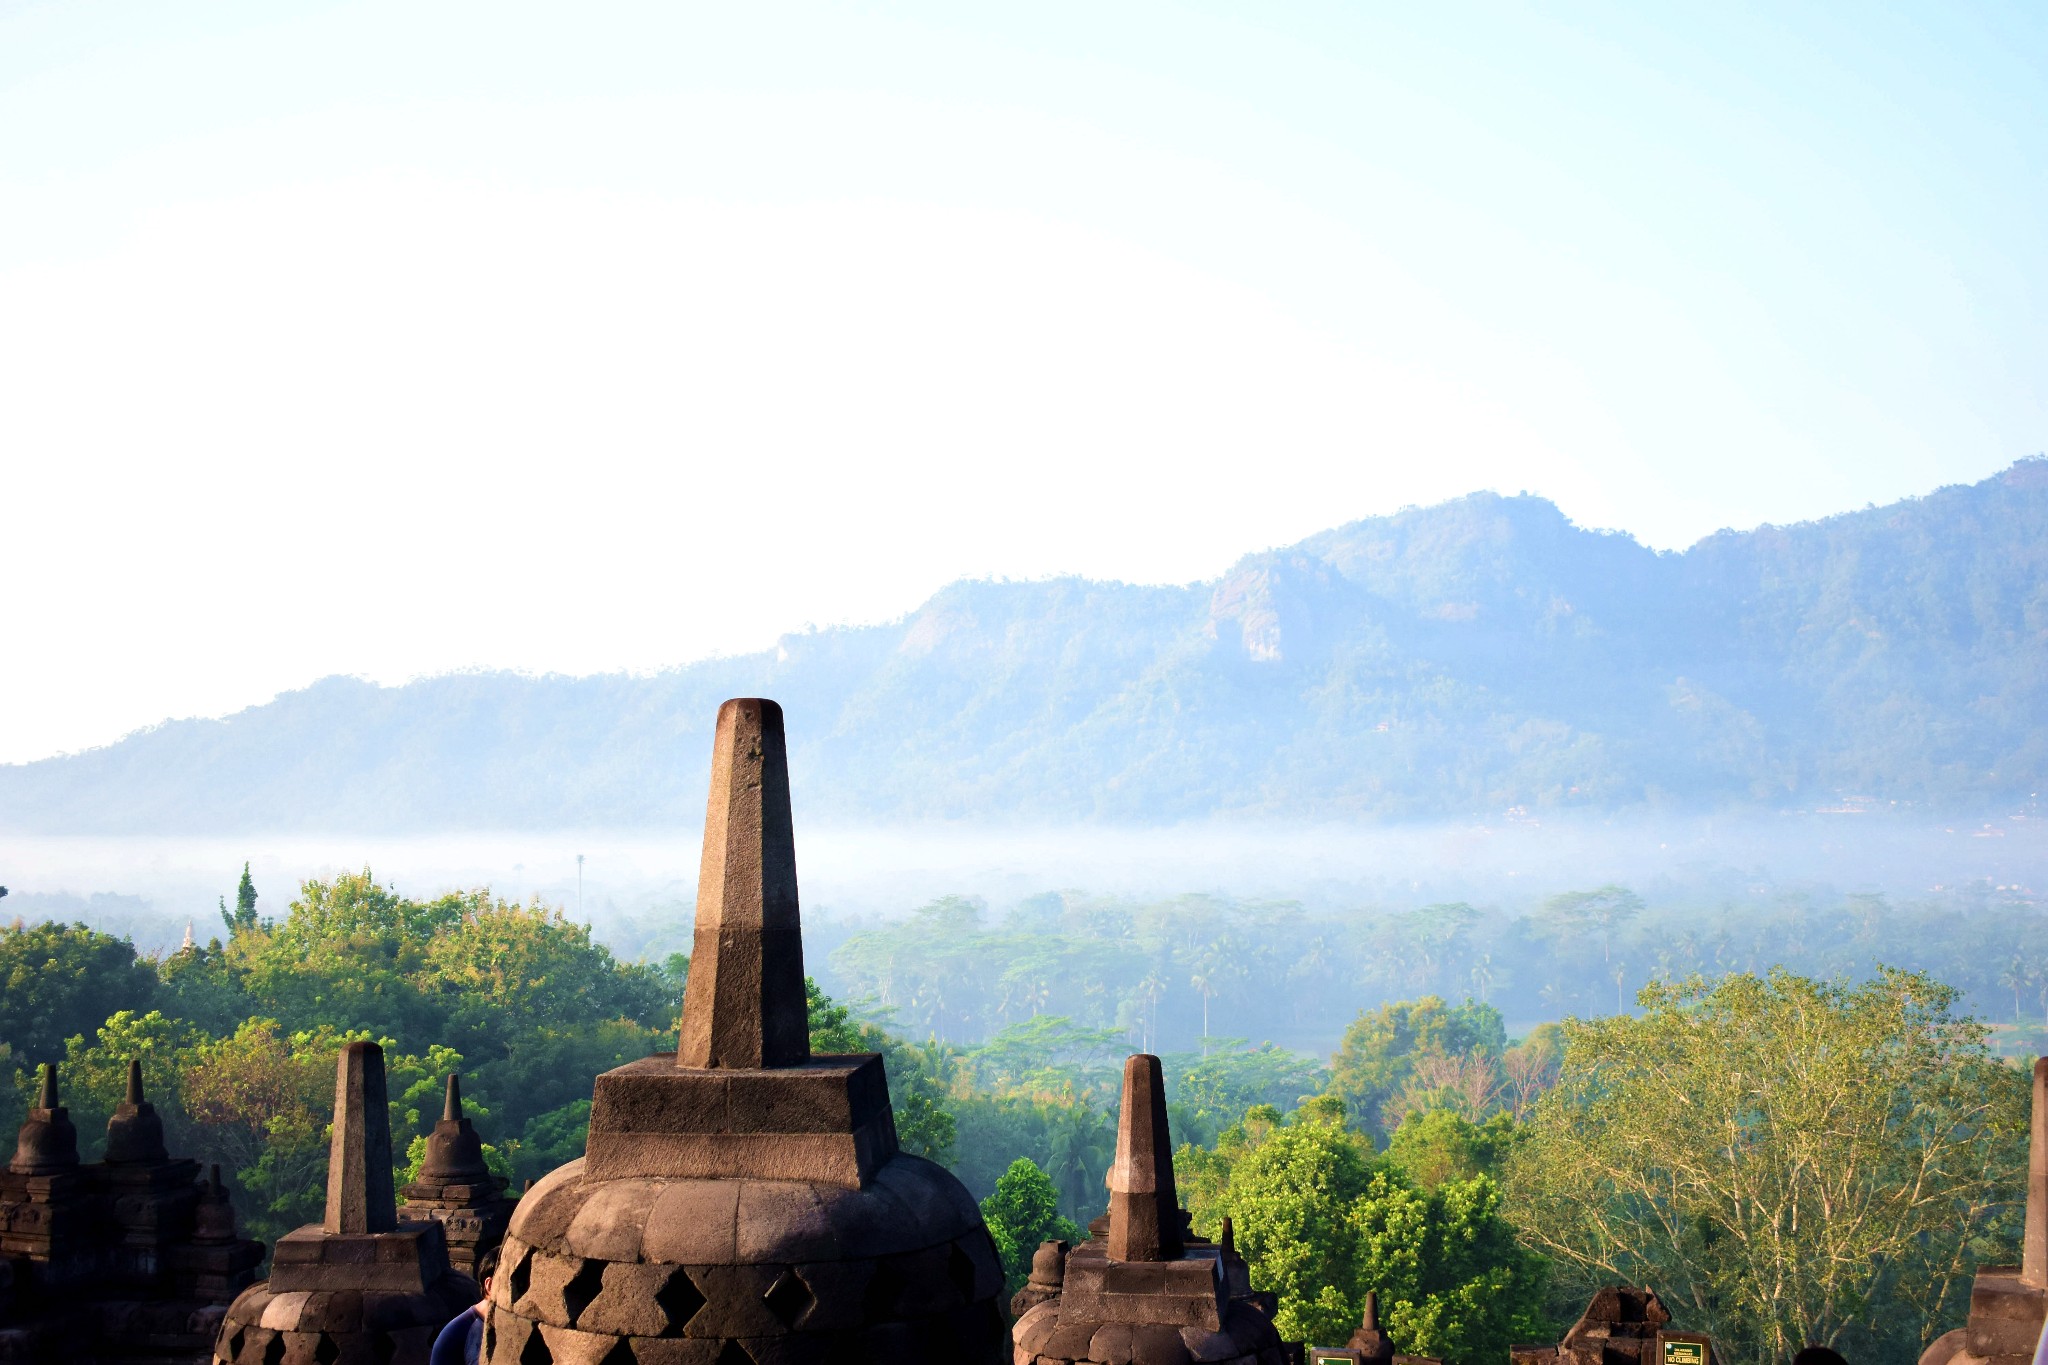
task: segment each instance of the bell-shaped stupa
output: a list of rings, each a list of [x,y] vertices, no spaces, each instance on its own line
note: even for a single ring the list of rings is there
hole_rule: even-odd
[[[1191,1238],[1177,1197],[1161,1065],[1157,1057],[1141,1053],[1126,1060],[1115,1159],[1105,1180],[1110,1192],[1109,1214],[1090,1229],[1096,1235],[1067,1254],[1057,1288],[1015,1323],[1015,1365],[1283,1365],[1287,1357],[1272,1322],[1251,1294],[1235,1288],[1246,1281],[1233,1249]]]
[[[433,1221],[401,1221],[396,1217],[387,1088],[381,1048],[370,1042],[348,1044],[339,1056],[325,1218],[284,1235],[274,1249],[270,1278],[249,1287],[230,1305],[215,1346],[218,1365],[265,1365],[285,1361],[378,1362],[382,1365],[426,1365],[434,1338],[443,1325],[478,1299],[474,1281],[450,1268],[442,1225]]]
[[[899,1150],[883,1063],[879,1054],[811,1055],[782,710],[771,700],[725,702],[718,716],[694,938],[677,1054],[658,1054],[597,1077],[586,1156],[549,1174],[520,1199],[503,1247],[486,1326],[485,1358],[494,1365],[632,1361],[644,1365],[886,1362],[890,1365],[992,1365],[1003,1358],[1002,1269],[973,1198],[943,1167]]]
[[[475,1278],[478,1264],[486,1254],[500,1245],[516,1200],[505,1196],[507,1180],[493,1174],[486,1163],[481,1137],[463,1110],[459,1077],[451,1072],[446,1079],[444,1113],[429,1136],[417,1179],[404,1189],[401,1216],[442,1222],[447,1239],[452,1267]]]

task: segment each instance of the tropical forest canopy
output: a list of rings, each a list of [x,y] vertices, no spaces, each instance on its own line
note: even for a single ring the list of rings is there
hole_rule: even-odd
[[[809,984],[813,1049],[884,1053],[903,1146],[952,1167],[979,1200],[1015,1287],[1040,1239],[1077,1236],[1103,1209],[1123,1056],[1144,1046],[1164,1053],[1181,1195],[1201,1232],[1230,1217],[1256,1283],[1277,1293],[1284,1334],[1341,1342],[1372,1290],[1398,1349],[1467,1365],[1498,1365],[1509,1343],[1555,1339],[1598,1284],[1649,1283],[1731,1359],[1782,1362],[1811,1342],[1861,1361],[1904,1363],[1963,1317],[1974,1267],[2013,1260],[2024,1193],[2027,1079],[1953,987],[1929,973],[1859,964],[1941,921],[1951,938],[2001,913],[1991,906],[1905,911],[1852,899],[1821,917],[1802,905],[1760,936],[1709,937],[1679,951],[1682,925],[1619,886],[1556,894],[1533,921],[1506,924],[1462,905],[1355,925],[1196,897],[1146,906],[1039,897],[993,925],[978,902],[955,897],[811,950],[845,998]],[[581,1154],[595,1073],[672,1045],[688,958],[624,962],[557,910],[472,891],[412,900],[365,872],[302,884],[283,915],[265,916],[247,871],[207,942],[153,957],[81,925],[0,926],[0,1048],[25,1108],[38,1062],[56,1061],[89,1160],[136,1056],[175,1151],[223,1163],[246,1225],[266,1240],[319,1215],[335,1053],[355,1037],[385,1044],[400,1186],[418,1165],[447,1073],[459,1071],[491,1165],[515,1184]],[[1277,1045],[1266,1030],[1300,1007],[1346,1018],[1335,1047],[1315,1054]],[[1514,979],[1567,1018],[1512,1030],[1497,1002]],[[2013,1008],[2031,1011],[2045,991],[2029,959],[2014,967]],[[2003,1006],[2008,985],[1992,980],[1983,998]]]

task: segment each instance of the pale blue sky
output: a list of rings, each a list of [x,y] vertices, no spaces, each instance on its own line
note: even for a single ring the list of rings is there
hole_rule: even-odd
[[[1797,520],[1979,478],[2048,445],[2047,10],[2040,6],[1013,5],[0,4],[0,480],[12,662],[0,674],[0,761],[93,744],[169,714],[219,713],[335,670],[394,680],[447,667],[646,668],[765,643],[802,624],[890,618],[955,576],[1077,572],[1165,582],[1213,575],[1241,554],[1354,518],[1481,488],[1543,492],[1578,520],[1676,548],[1720,527]]]

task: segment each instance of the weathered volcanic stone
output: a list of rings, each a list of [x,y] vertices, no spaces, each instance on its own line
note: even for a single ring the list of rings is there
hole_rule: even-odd
[[[482,1258],[500,1245],[516,1201],[505,1196],[506,1180],[491,1173],[484,1159],[481,1138],[463,1112],[459,1078],[452,1072],[446,1079],[443,1115],[430,1135],[418,1178],[405,1188],[400,1217],[441,1222],[446,1236],[452,1268],[473,1278]]]
[[[1704,1335],[1670,1330],[1671,1314],[1653,1289],[1619,1285],[1597,1290],[1584,1313],[1558,1345],[1517,1346],[1510,1348],[1511,1365],[1642,1365],[1661,1365],[1663,1343],[1670,1339],[1697,1342],[1709,1364],[1713,1358]]]
[[[58,1069],[55,1063],[45,1063],[42,1068],[37,1102],[19,1132],[16,1152],[8,1167],[10,1173],[26,1176],[43,1176],[76,1169],[79,1164],[76,1129],[66,1108],[59,1103]]]
[[[1158,1058],[1139,1054],[1126,1062],[1116,1158],[1106,1179],[1110,1192],[1109,1215],[1091,1226],[1091,1239],[1066,1255],[1057,1289],[1023,1311],[1013,1330],[1015,1365],[1191,1365],[1198,1363],[1280,1365],[1289,1358],[1259,1297],[1235,1288],[1249,1283],[1232,1249],[1190,1238],[1175,1190],[1162,1073]]]
[[[391,1172],[388,1097],[380,1046],[364,1042],[345,1046],[338,1064],[324,1228],[330,1234],[390,1233],[397,1225]],[[383,1160],[372,1160],[375,1153],[383,1153]]]
[[[284,1235],[274,1250],[270,1280],[249,1287],[228,1307],[216,1339],[214,1360],[220,1365],[276,1365],[283,1362],[377,1362],[381,1365],[425,1365],[438,1329],[479,1298],[476,1283],[451,1268],[443,1226],[438,1221],[398,1222],[393,1199],[387,1093],[381,1049],[373,1043],[350,1044],[339,1056],[326,1219]]]
[[[877,1055],[810,1056],[786,758],[781,709],[767,700],[728,701],[719,713],[691,969],[677,1054],[658,1054],[596,1078],[586,1155],[541,1179],[519,1201],[503,1246],[486,1323],[485,1358],[494,1365],[588,1362],[592,1365],[729,1365],[874,1361],[898,1365],[992,1365],[1003,1356],[1002,1269],[975,1202],[944,1168],[899,1151],[883,1062]]]
[[[130,1060],[127,1093],[108,1124],[108,1160],[85,1165],[76,1160],[76,1135],[58,1099],[56,1072],[48,1069],[17,1146],[17,1169],[0,1170],[0,1365],[122,1360],[155,1365],[198,1365],[207,1358],[225,1303],[250,1282],[264,1247],[236,1235],[231,1208],[207,1212],[195,1162],[171,1157],[164,1151],[161,1125],[143,1094],[141,1068]]]
[[[808,1020],[802,969],[799,911],[784,727],[780,706],[763,698],[727,701],[718,716],[702,855],[692,956],[677,1061],[686,1067],[762,1069],[795,1065],[809,1059]]]
[[[125,1098],[118,1104],[108,1123],[105,1161],[116,1164],[160,1163],[170,1160],[165,1146],[163,1125],[153,1106],[144,1098],[141,1059],[129,1059]]]

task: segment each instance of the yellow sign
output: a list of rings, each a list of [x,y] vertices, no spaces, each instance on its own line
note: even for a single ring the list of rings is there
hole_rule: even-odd
[[[1663,1365],[1706,1365],[1706,1350],[1703,1343],[1683,1340],[1666,1340],[1663,1344]]]

